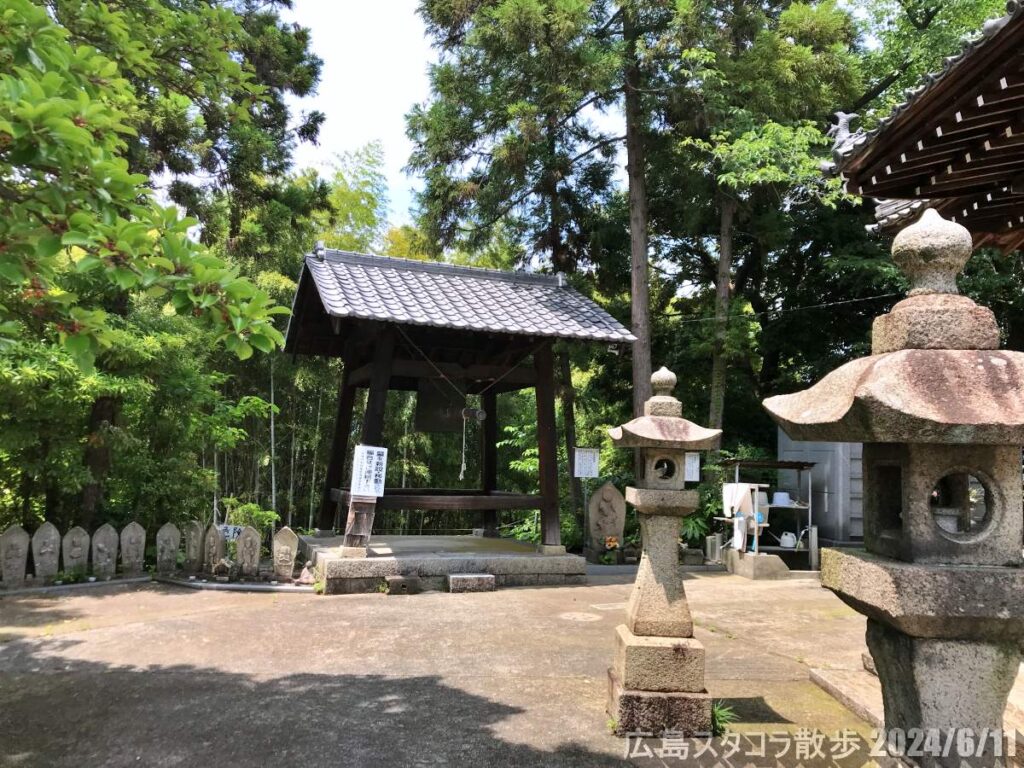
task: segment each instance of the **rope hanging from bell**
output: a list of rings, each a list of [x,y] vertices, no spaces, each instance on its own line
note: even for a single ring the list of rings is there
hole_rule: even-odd
[[[462,447],[461,464],[459,480],[463,482],[467,466],[466,440],[467,430],[467,424],[471,420],[481,423],[486,420],[487,414],[483,409],[466,407],[462,411],[463,424],[462,433]]]

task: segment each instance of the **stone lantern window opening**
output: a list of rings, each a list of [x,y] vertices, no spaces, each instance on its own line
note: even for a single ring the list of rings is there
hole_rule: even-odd
[[[899,533],[903,526],[903,493],[902,466],[898,464],[879,464],[874,467],[873,500],[881,535],[894,534],[898,537]]]
[[[662,480],[669,480],[674,477],[677,468],[675,461],[667,457],[661,457],[654,460],[654,469],[657,479]]]
[[[946,473],[936,482],[929,501],[933,520],[941,535],[955,542],[966,543],[965,536],[973,540],[985,533],[992,520],[991,512],[995,506],[993,494],[988,485],[976,471],[958,471]]]

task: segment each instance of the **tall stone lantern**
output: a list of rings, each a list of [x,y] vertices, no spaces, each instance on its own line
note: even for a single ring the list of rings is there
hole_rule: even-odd
[[[849,362],[806,391],[767,399],[764,406],[792,439],[863,442],[865,551],[824,550],[821,562],[821,582],[867,618],[867,643],[882,683],[886,728],[938,733],[953,739],[949,754],[917,756],[925,764],[957,765],[968,748],[970,766],[994,763],[1007,697],[1017,673],[1024,627],[1024,593],[1021,446],[1024,442],[1024,354],[998,350],[999,333],[993,313],[957,293],[956,277],[973,251],[968,230],[928,210],[918,223],[903,230],[893,242],[893,259],[911,281],[910,295],[873,323],[872,356]]]
[[[704,687],[704,648],[693,636],[693,625],[679,568],[679,531],[681,518],[693,513],[699,504],[698,492],[685,488],[685,452],[717,447],[722,431],[705,429],[683,418],[681,403],[671,395],[677,376],[663,367],[651,377],[654,394],[645,404],[644,415],[609,431],[617,447],[641,449],[642,471],[636,486],[626,488],[626,500],[637,509],[641,529],[643,550],[635,583],[627,606],[627,623],[616,628],[616,654],[609,676],[609,711],[618,733],[645,732],[657,735],[669,729],[690,734],[710,732],[711,700]]]

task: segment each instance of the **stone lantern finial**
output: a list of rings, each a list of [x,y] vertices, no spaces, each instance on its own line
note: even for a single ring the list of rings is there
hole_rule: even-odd
[[[671,396],[673,390],[677,383],[677,376],[663,365],[660,369],[652,374],[651,379],[652,388],[655,395],[664,397]]]
[[[928,208],[917,223],[905,228],[895,237],[892,248],[893,260],[911,281],[910,296],[929,294],[959,294],[955,279],[967,262],[973,249],[973,241],[969,231],[961,225],[945,219],[934,209]]]
[[[644,407],[644,415],[649,416],[657,416],[681,418],[682,414],[682,403],[671,394],[677,383],[677,375],[663,366],[651,375],[651,382],[654,395],[646,401]]]

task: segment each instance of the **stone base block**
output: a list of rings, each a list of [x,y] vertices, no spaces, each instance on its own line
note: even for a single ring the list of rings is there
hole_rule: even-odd
[[[417,594],[423,591],[424,587],[422,580],[417,576],[411,575],[405,576],[396,575],[384,577],[388,587],[388,595]]]
[[[342,546],[340,549],[340,555],[344,558],[366,558],[368,553],[368,548],[364,547],[356,547]]]
[[[325,581],[324,586],[324,594],[354,594],[373,593],[380,592],[382,583],[384,583],[380,577],[363,577],[360,578],[334,579]]]
[[[676,693],[625,689],[611,668],[609,674],[609,696],[608,713],[614,723],[614,732],[621,737],[629,733],[641,732],[659,736],[666,731],[676,731],[686,735],[707,734],[711,732],[712,697],[706,692],[694,692]]]
[[[301,537],[300,541],[306,546],[315,563],[316,579],[325,583],[325,593],[378,592],[387,576],[418,576],[424,590],[446,590],[449,574],[494,574],[496,587],[527,586],[566,586],[586,583],[586,562],[582,557],[567,554],[543,556],[531,551],[511,554],[504,552],[415,552],[386,555],[371,554],[367,557],[342,557],[340,547],[316,548],[313,537]]]
[[[544,555],[565,555],[566,551],[565,547],[561,545],[553,545],[537,544],[537,553]]]
[[[783,560],[778,556],[773,554],[742,552],[731,548],[724,551],[724,559],[727,570],[732,574],[753,580],[771,580],[788,578],[790,571]]]
[[[857,611],[913,637],[1000,642],[1015,642],[1024,635],[1024,569],[992,566],[932,566],[892,560],[858,550],[823,549],[820,582]]]
[[[684,566],[696,566],[704,564],[704,554],[701,549],[691,548],[685,548],[681,547],[679,555],[680,563]]]
[[[683,517],[692,514],[697,508],[699,504],[699,493],[694,490],[667,490],[627,487],[625,497],[627,502],[645,514],[664,516]]]
[[[948,294],[929,294],[910,297],[896,304],[890,313],[879,316],[873,321],[872,340],[872,354],[876,355],[906,349],[963,349],[970,350],[999,348],[999,329],[992,311],[978,305],[968,297]]]
[[[616,630],[616,650],[613,670],[625,689],[661,692],[689,692],[698,693],[704,691],[705,651],[701,643],[693,638],[676,638],[636,636],[624,625],[619,625]]]
[[[495,576],[492,574],[450,574],[448,577],[448,587],[450,592],[455,593],[495,591]]]
[[[898,728],[905,734],[916,728],[924,733],[939,732],[943,744],[951,733],[951,743],[958,746],[961,735],[971,735],[971,755],[958,755],[955,747],[948,756],[923,760],[925,766],[959,766],[963,757],[971,767],[1002,765],[991,736],[985,744],[979,745],[980,733],[995,734],[1001,730],[1008,696],[1016,677],[1021,659],[1020,645],[1012,642],[996,643],[914,638],[875,620],[868,619],[866,638],[881,681],[887,732]]]
[[[544,586],[566,586],[583,585],[587,583],[586,576],[582,574],[513,574],[495,575],[495,587],[521,587]]]

